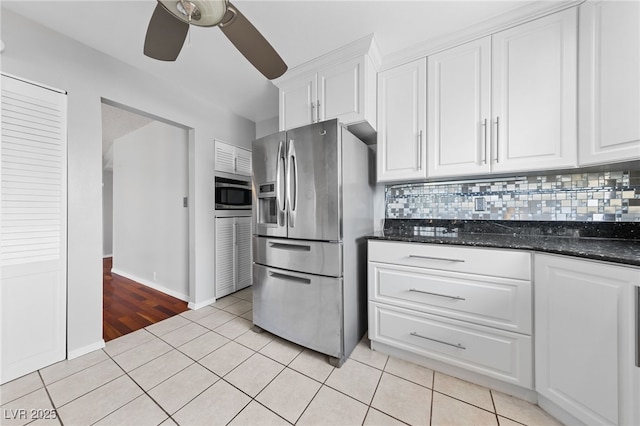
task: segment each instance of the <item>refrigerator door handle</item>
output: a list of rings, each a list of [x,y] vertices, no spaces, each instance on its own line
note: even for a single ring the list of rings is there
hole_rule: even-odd
[[[280,140],[278,147],[277,159],[276,166],[276,203],[278,212],[277,215],[277,221],[279,226],[284,226],[284,219],[286,204],[286,194],[284,198],[282,195],[283,184],[282,180],[286,180],[284,174],[282,170],[285,166],[285,142]]]
[[[294,140],[292,138],[289,142],[289,147],[287,157],[287,201],[289,220],[289,227],[293,228],[295,227],[296,211],[297,203],[298,179],[296,156],[294,144]]]

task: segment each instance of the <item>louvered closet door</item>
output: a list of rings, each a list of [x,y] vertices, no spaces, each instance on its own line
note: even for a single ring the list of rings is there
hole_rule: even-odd
[[[66,358],[66,190],[66,95],[2,75],[1,206],[1,256],[2,274],[0,294],[1,318],[1,363],[0,382],[3,383]]]
[[[234,226],[234,217],[215,218],[215,297],[219,298],[229,294],[235,291],[234,278],[234,253],[235,249]]]
[[[236,290],[239,290],[252,284],[252,238],[251,217],[236,217],[236,275],[237,277]]]

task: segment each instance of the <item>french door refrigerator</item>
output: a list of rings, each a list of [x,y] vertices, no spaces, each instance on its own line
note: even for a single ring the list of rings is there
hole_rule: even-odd
[[[254,223],[253,248],[253,321],[256,326],[297,344],[328,355],[330,363],[340,367],[367,330],[366,297],[366,243],[363,236],[373,231],[373,154],[369,148],[334,119],[267,136],[254,141],[252,150]]]

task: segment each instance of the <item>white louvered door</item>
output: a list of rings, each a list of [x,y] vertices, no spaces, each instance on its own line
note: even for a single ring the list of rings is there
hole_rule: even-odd
[[[249,217],[236,217],[236,273],[236,291],[249,286],[253,283],[252,282],[252,217],[248,216]]]
[[[1,359],[0,384],[66,358],[66,331],[67,165],[66,95],[10,77],[2,75],[2,137],[0,154],[1,158],[1,255],[2,275],[0,292],[1,322]]]
[[[234,272],[235,266],[234,258],[235,246],[234,217],[215,218],[215,297],[219,298],[229,294],[235,291],[235,274]]]

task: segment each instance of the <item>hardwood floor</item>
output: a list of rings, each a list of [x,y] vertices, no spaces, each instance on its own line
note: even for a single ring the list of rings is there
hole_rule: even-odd
[[[116,274],[111,274],[112,258],[104,258],[103,263],[103,339],[108,341],[181,313],[188,310],[187,303],[183,301]]]

